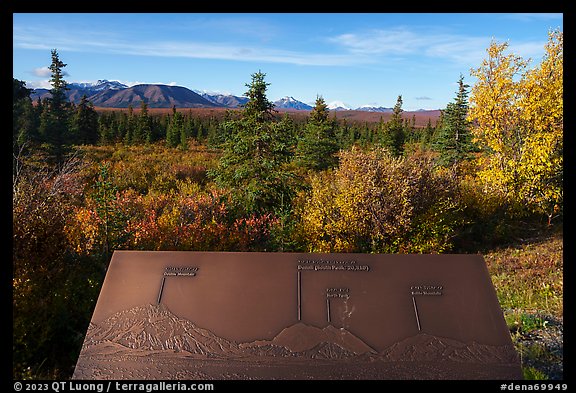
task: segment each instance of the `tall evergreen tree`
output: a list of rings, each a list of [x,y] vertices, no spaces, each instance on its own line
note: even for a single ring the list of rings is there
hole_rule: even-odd
[[[64,73],[63,68],[67,66],[59,58],[58,51],[54,48],[51,52],[52,61],[50,66],[51,76],[50,82],[52,86],[51,92],[51,97],[46,100],[41,117],[40,124],[40,133],[48,149],[48,153],[55,161],[58,165],[63,162],[64,149],[66,141],[65,136],[67,129],[69,114],[69,106],[66,95],[67,84],[64,78]]]
[[[249,88],[245,95],[250,100],[244,105],[243,112],[243,118],[253,118],[255,121],[260,122],[267,120],[271,120],[273,116],[274,104],[266,97],[266,90],[270,84],[265,82],[264,79],[266,75],[260,71],[256,73],[252,74],[252,83],[244,85]]]
[[[273,119],[273,105],[266,96],[267,84],[264,80],[265,74],[259,72],[252,75],[252,83],[245,85],[249,88],[246,95],[250,100],[243,109],[241,118],[237,120],[229,120],[223,124],[226,139],[222,145],[222,155],[217,168],[209,173],[218,185],[230,190],[235,207],[240,214],[247,214],[272,212],[282,204],[289,205],[294,193],[290,185],[292,174],[286,167],[292,156],[293,136],[290,131],[293,127],[285,120],[278,122]]]
[[[305,168],[315,170],[322,170],[333,167],[337,165],[338,159],[335,154],[339,149],[336,139],[334,122],[329,120],[329,110],[324,100],[321,96],[316,99],[315,106],[311,112],[303,136],[299,141],[296,150],[296,163]]]
[[[468,85],[464,84],[462,74],[458,82],[459,87],[454,102],[448,103],[446,108],[443,112],[442,123],[439,133],[434,145],[439,154],[438,163],[443,166],[451,166],[463,160],[470,159],[475,148],[472,141],[472,137],[470,128],[471,124],[467,119],[469,107],[468,104]]]
[[[392,116],[389,122],[386,123],[386,128],[383,133],[383,139],[380,143],[389,150],[392,156],[397,157],[401,156],[404,152],[404,145],[406,137],[404,122],[402,116],[403,111],[402,106],[403,102],[401,94],[399,96],[393,110]]]

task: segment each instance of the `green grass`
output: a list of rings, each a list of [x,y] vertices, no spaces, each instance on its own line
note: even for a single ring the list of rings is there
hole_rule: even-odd
[[[563,317],[563,238],[561,230],[540,241],[519,246],[513,246],[488,253],[485,257],[501,306],[505,310],[513,310],[521,315],[523,313],[552,315],[558,317]]]
[[[548,378],[546,374],[540,371],[533,367],[524,367],[522,371],[523,371],[523,376],[525,380],[548,380]]]
[[[546,235],[530,243],[512,246],[487,253],[485,257],[514,344],[520,356],[525,380],[543,380],[557,378],[562,374],[563,346],[561,342],[553,347],[550,339],[544,342],[543,337],[555,337],[561,341],[561,327],[563,316],[563,239],[562,228],[551,229]]]

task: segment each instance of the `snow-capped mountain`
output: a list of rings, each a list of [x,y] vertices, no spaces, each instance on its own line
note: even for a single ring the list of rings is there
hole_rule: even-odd
[[[179,108],[195,108],[218,107],[224,106],[212,102],[205,99],[198,94],[184,87],[155,84],[142,84],[129,87],[120,83],[115,81],[99,80],[96,84],[81,83],[83,84],[70,83],[66,95],[69,101],[78,104],[84,96],[97,107],[120,108],[125,108],[129,106],[135,107],[139,106],[141,102],[145,102],[151,108],[171,108],[175,106]],[[32,92],[31,97],[34,101],[38,98],[43,99],[51,96],[50,91],[45,89],[37,89]]]
[[[67,97],[71,102],[78,104],[84,95],[97,107],[124,108],[128,105],[137,106],[142,101],[146,102],[151,108],[170,108],[174,105],[179,108],[212,107],[221,107],[234,109],[243,107],[249,100],[246,96],[238,96],[228,93],[200,90],[192,90],[185,87],[159,84],[138,84],[130,87],[118,81],[112,81],[103,79],[95,82],[74,82],[68,83]],[[347,111],[351,110],[367,112],[388,113],[394,112],[392,108],[383,107],[373,103],[354,108],[342,101],[336,100],[327,104],[328,109],[334,111]],[[276,109],[311,111],[316,103],[305,103],[287,95],[273,103]],[[51,96],[49,89],[39,88],[33,90],[30,96],[34,100],[47,98]],[[419,109],[414,112],[429,112],[431,110]]]
[[[352,108],[348,106],[348,105],[341,101],[334,101],[330,103],[327,106],[329,110],[333,110],[337,111],[344,110],[351,110]]]
[[[374,112],[380,112],[384,113],[393,112],[393,108],[388,108],[380,106],[377,107],[372,105],[364,105],[357,108],[355,109],[359,111]]]
[[[219,93],[203,91],[193,90],[195,92],[200,95],[205,99],[217,105],[222,106],[229,108],[238,108],[244,106],[248,102],[248,98],[243,96],[237,96],[230,94]]]
[[[313,107],[307,104],[295,99],[292,97],[286,96],[274,102],[275,108],[278,109],[284,109],[305,110],[311,110]]]
[[[112,90],[119,90],[128,88],[128,86],[121,83],[117,81],[99,80],[94,83],[90,82],[70,83],[68,86],[71,88],[81,89],[93,91]]]

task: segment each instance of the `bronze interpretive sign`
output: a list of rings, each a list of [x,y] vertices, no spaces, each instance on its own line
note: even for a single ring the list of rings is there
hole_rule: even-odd
[[[483,258],[478,255],[402,255],[199,252],[116,251],[112,257],[74,373],[76,379],[442,379],[521,379],[521,368]]]

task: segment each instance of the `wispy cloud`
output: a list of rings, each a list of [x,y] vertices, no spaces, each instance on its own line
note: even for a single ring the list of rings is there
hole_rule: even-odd
[[[417,48],[422,46],[423,40],[412,32],[402,29],[393,29],[391,30],[374,30],[364,33],[352,33],[342,34],[335,37],[329,38],[329,41],[345,48],[354,54],[369,55],[392,54],[401,54],[412,53]]]
[[[144,43],[131,42],[108,36],[100,37],[98,32],[83,31],[81,36],[70,36],[54,30],[41,30],[28,28],[26,29],[15,29],[13,36],[13,45],[18,48],[47,50],[55,48],[66,51],[100,53],[109,53],[140,56],[171,57],[265,62],[315,66],[333,66],[359,64],[370,60],[347,53],[338,54],[328,53],[303,52],[272,48],[264,45],[239,45],[223,42],[167,41],[148,41]]]
[[[424,28],[410,27],[397,27],[388,29],[377,29],[361,32],[343,34],[329,38],[329,42],[335,44],[356,55],[385,57],[389,59],[402,59],[412,55],[423,55],[430,58],[443,59],[457,65],[477,64],[485,57],[487,49],[494,37],[472,36],[432,31]],[[542,54],[544,43],[540,42],[517,42],[511,43],[510,48],[518,54],[532,56]]]
[[[419,96],[414,98],[417,100],[434,100],[430,97],[426,96]]]
[[[265,62],[315,66],[338,65],[346,65],[358,63],[358,59],[346,54],[342,55],[308,53],[253,46],[240,46],[217,43],[179,42],[169,42],[165,41],[148,43],[146,45],[119,43],[121,42],[110,43],[108,50],[118,53],[143,56],[176,57],[207,59]]]
[[[342,66],[363,65],[404,60],[414,55],[423,55],[431,59],[442,59],[457,66],[478,64],[485,56],[492,37],[476,36],[448,33],[423,27],[408,27],[402,26],[385,29],[376,29],[347,33],[325,38],[324,43],[329,45],[315,51],[301,50],[290,50],[271,45],[262,40],[258,42],[246,41],[242,44],[235,43],[234,39],[220,41],[170,40],[148,40],[142,42],[110,33],[85,30],[72,34],[57,29],[33,26],[15,26],[13,30],[13,44],[15,48],[49,50],[55,48],[64,51],[117,54],[140,56],[228,60],[234,61],[278,63],[308,66]],[[510,42],[510,49],[523,56],[536,57],[543,53],[544,42]],[[246,24],[240,24],[237,29],[245,28]],[[204,23],[216,23],[208,21]]]

